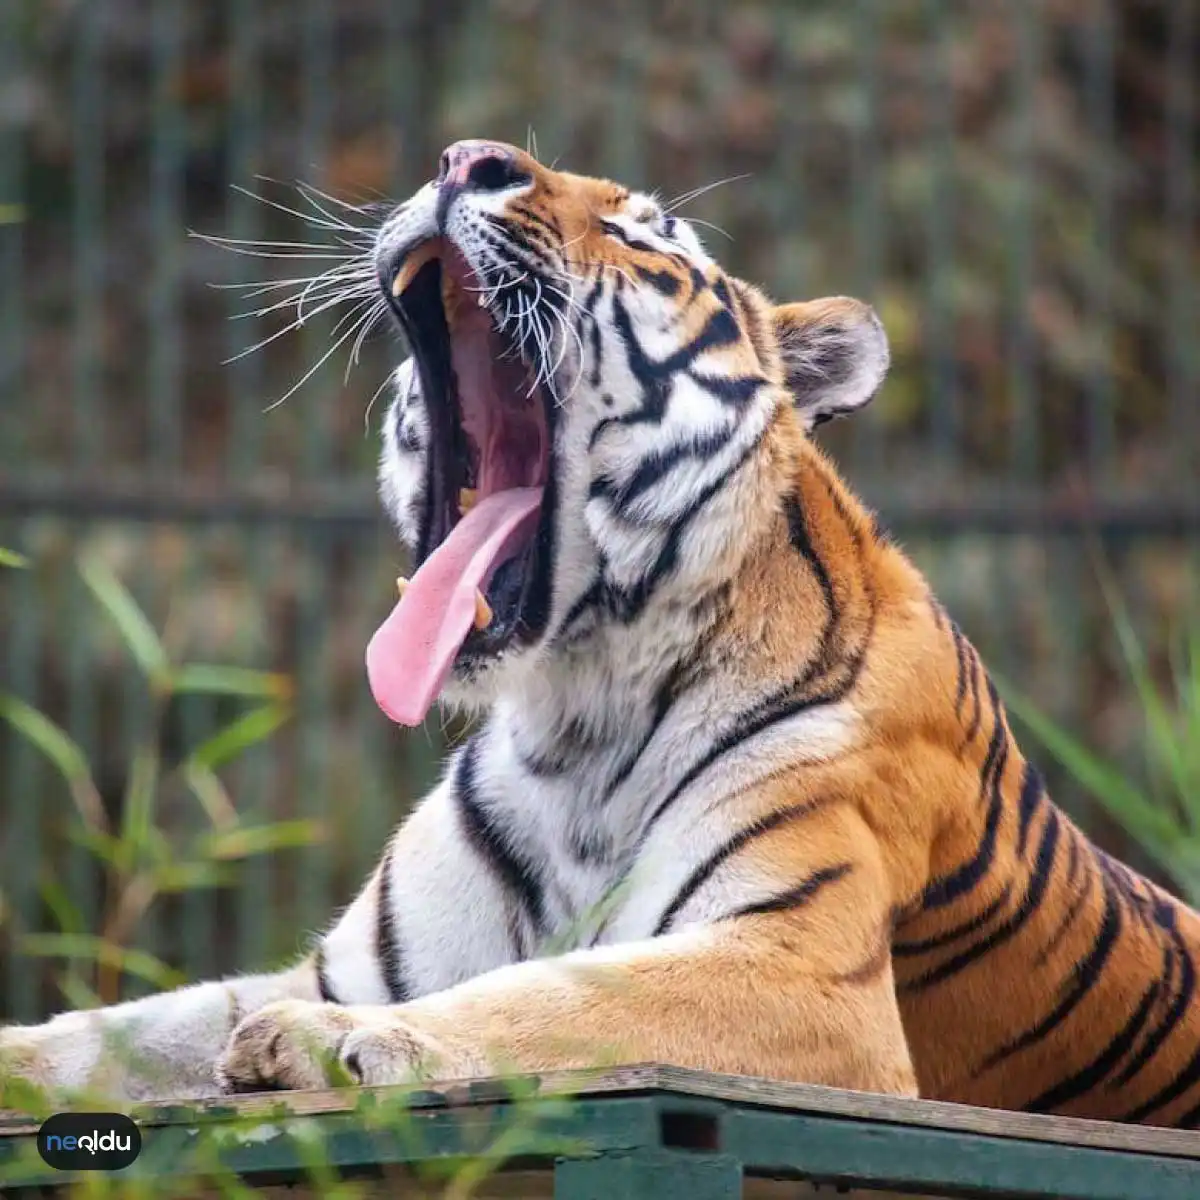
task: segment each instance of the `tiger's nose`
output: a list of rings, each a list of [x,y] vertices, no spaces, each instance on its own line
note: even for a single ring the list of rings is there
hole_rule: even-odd
[[[529,182],[532,176],[522,166],[514,150],[501,144],[482,140],[467,140],[454,143],[442,153],[436,182],[439,190],[437,218],[439,227],[444,229],[446,216],[452,203],[461,195],[468,192],[494,193]]]

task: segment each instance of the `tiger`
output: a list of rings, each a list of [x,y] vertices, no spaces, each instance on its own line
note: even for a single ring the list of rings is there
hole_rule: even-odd
[[[438,173],[380,223],[368,266],[406,344],[383,422],[378,491],[414,569],[366,649],[366,678],[382,713],[401,726],[418,726],[437,703],[471,719],[439,782],[387,839],[377,866],[350,903],[286,970],[215,980],[1,1032],[3,1069],[52,1090],[93,1086],[132,1100],[322,1087],[332,1079],[379,1086],[651,1062],[716,1072],[1009,1109],[1185,1127],[1200,1124],[1200,1006],[1195,1002],[1200,915],[1092,844],[1048,795],[1042,777],[1017,746],[993,677],[912,562],[843,481],[812,431],[866,406],[889,370],[889,341],[872,307],[845,296],[782,304],[720,268],[690,224],[652,194],[552,167],[502,141],[461,140],[442,153]]]

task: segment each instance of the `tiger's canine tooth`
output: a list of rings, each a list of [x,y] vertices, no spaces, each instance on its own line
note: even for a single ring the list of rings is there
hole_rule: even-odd
[[[460,489],[459,504],[460,512],[465,514],[473,508],[477,501],[477,489],[463,488]]]
[[[391,292],[398,299],[419,271],[426,263],[440,257],[441,246],[439,238],[433,238],[415,247],[405,259],[393,282]]]
[[[409,584],[409,580],[406,578],[401,576],[396,578],[396,585],[398,594],[402,599]]]
[[[476,629],[483,630],[491,623],[493,616],[493,611],[481,591],[477,590],[475,597],[475,613],[474,624]]]

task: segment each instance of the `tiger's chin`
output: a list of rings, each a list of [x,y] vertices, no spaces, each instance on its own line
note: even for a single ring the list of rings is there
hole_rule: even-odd
[[[504,664],[535,644],[548,623],[553,543],[552,447],[555,407],[549,392],[549,371],[504,302],[504,279],[481,280],[450,241],[438,236],[411,248],[385,292],[412,352],[427,420],[421,501],[411,518],[412,578],[398,580],[400,599],[373,639],[366,658],[373,691],[384,712],[402,724],[418,725],[436,699],[456,707],[477,707],[494,691],[488,684]]]

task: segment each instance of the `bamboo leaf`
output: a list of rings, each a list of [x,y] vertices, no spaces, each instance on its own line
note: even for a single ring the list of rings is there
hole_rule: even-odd
[[[83,820],[91,828],[102,828],[107,824],[102,802],[92,777],[85,754],[63,729],[30,705],[12,695],[0,693],[0,719],[5,720],[51,761],[65,781]]]
[[[196,766],[212,771],[236,758],[253,746],[265,740],[290,718],[290,710],[284,705],[272,704],[255,708],[224,727],[191,752],[182,765],[184,771]]]
[[[171,684],[173,693],[194,693],[214,695],[230,695],[248,698],[263,698],[279,700],[290,700],[294,693],[293,682],[289,675],[246,668],[197,663],[174,668],[171,674]]]
[[[256,826],[249,826],[209,834],[200,839],[197,849],[198,856],[206,859],[227,860],[244,858],[279,850],[313,844],[320,840],[323,832],[321,824],[313,820],[301,819]]]
[[[4,547],[0,547],[0,566],[14,568],[27,568],[30,564],[29,559],[18,553]]]
[[[114,968],[128,975],[141,979],[162,990],[169,990],[183,985],[187,980],[184,975],[146,952],[121,946],[98,936],[78,934],[34,934],[19,938],[17,945],[18,951],[31,957],[56,958],[91,961]]]
[[[1165,811],[1127,781],[1119,770],[1092,752],[1081,742],[1011,689],[1004,686],[1006,704],[1065,769],[1146,847],[1173,874],[1180,864],[1174,847],[1187,835]]]
[[[79,568],[83,580],[115,625],[123,641],[145,676],[158,688],[168,688],[170,683],[170,667],[166,651],[157,633],[131,594],[114,574],[97,558],[88,556],[81,561]]]
[[[73,902],[60,882],[51,874],[45,873],[39,881],[39,892],[43,902],[49,910],[60,930],[66,933],[81,933],[85,931],[86,925],[77,905]]]
[[[178,893],[210,888],[229,886],[234,880],[230,872],[220,865],[210,862],[181,862],[167,864],[154,870],[151,877],[155,890],[160,893]]]
[[[184,782],[196,797],[215,828],[229,828],[237,823],[237,814],[232,799],[217,775],[208,767],[196,762],[187,762],[179,768]]]
[[[160,760],[157,750],[152,746],[141,746],[135,751],[130,767],[122,811],[119,866],[127,871],[149,854],[152,849],[162,850],[161,839],[154,840],[154,812],[160,769]]]

